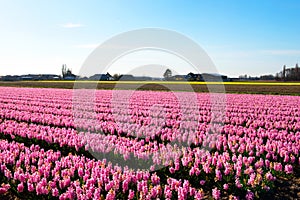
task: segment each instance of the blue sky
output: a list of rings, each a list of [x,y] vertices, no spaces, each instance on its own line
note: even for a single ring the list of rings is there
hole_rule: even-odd
[[[123,32],[141,28],[152,27],[174,30],[189,37],[198,43],[207,53],[211,57],[217,68],[218,72],[234,77],[244,74],[254,76],[264,74],[274,74],[282,69],[282,65],[293,66],[300,60],[300,1],[276,1],[254,0],[242,1],[238,0],[218,1],[208,1],[204,0],[194,1],[173,0],[155,1],[138,0],[126,1],[35,1],[0,0],[0,75],[11,74],[44,73],[52,73],[59,74],[62,64],[67,64],[75,73],[79,72],[81,66],[89,54],[99,45],[106,40],[115,35]],[[125,64],[120,72],[126,72]],[[182,73],[190,71],[186,69]]]

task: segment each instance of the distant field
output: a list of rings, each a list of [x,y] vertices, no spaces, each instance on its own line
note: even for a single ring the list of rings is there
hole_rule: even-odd
[[[222,82],[177,82],[143,81],[100,81],[76,81],[81,87],[88,88],[95,88],[96,84],[98,89],[129,89],[148,90],[156,90],[160,91],[164,90],[181,91],[191,91],[192,88],[196,92],[208,92],[208,86],[213,89],[214,92],[222,92],[220,85],[224,84],[225,91],[228,93],[245,93],[268,94],[298,95],[300,95],[300,82]],[[16,82],[0,82],[0,86],[21,87],[27,87],[50,88],[63,88],[72,89],[74,86],[74,81],[20,81]]]

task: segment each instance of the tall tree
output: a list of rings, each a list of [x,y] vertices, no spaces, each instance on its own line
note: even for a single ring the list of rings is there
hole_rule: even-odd
[[[283,80],[285,80],[286,76],[286,65],[284,65],[283,68]]]
[[[167,69],[163,75],[165,79],[168,79],[172,77],[172,71],[169,69]]]
[[[67,69],[65,64],[63,64],[62,67],[62,75],[64,78],[67,72]]]
[[[114,80],[117,80],[115,81],[119,80],[120,76],[120,74],[114,74],[113,76]]]

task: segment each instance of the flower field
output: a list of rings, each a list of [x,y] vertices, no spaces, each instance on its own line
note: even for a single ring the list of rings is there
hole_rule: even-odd
[[[261,95],[249,94],[226,94],[226,101],[219,101],[217,95],[214,100],[209,93],[134,91],[129,97],[126,90],[96,90],[92,105],[89,97],[83,94],[74,102],[73,90],[63,89],[19,88],[1,87],[0,92],[0,195],[12,194],[21,199],[206,199],[257,199],[275,188],[274,182],[280,177],[290,179],[300,164],[299,152],[300,148],[300,96]]]

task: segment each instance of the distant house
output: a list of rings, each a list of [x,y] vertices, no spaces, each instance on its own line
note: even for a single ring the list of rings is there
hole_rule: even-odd
[[[135,81],[136,80],[134,76],[129,74],[123,74],[125,75],[120,75],[119,80],[122,81]]]
[[[186,79],[189,81],[204,81],[202,75],[200,74],[195,74],[191,72],[188,74],[187,73]]]
[[[112,76],[108,73],[104,74],[94,74],[93,76],[89,77],[89,80],[100,81],[109,81],[114,80]]]
[[[262,75],[261,77],[260,75],[260,80],[275,80],[275,77],[272,75]]]
[[[175,75],[171,77],[171,80],[180,81],[186,81],[187,79],[186,75]]]
[[[207,81],[211,82],[222,81],[229,81],[228,77],[224,75],[218,74],[211,74],[207,73],[199,74],[195,74],[191,72],[186,75],[175,75],[167,79],[165,78],[166,81]]]
[[[40,80],[59,80],[62,78],[58,75],[54,74],[41,74],[40,76]]]
[[[64,80],[76,80],[76,75],[72,74],[70,75],[66,75],[64,78]]]
[[[203,73],[202,76],[204,81],[209,82],[214,82],[225,81],[229,81],[228,77],[224,75],[219,74],[215,74]]]
[[[35,80],[34,79],[34,77],[29,75],[24,75],[26,76],[22,76],[21,75],[20,80],[25,81]]]
[[[53,74],[30,74],[26,75],[22,75],[20,78],[20,80],[26,81],[27,79],[27,81],[32,80],[32,81],[45,80],[60,80],[61,78],[60,76]]]
[[[58,75],[52,74],[29,74],[25,75],[22,75],[18,76],[18,75],[13,76],[9,75],[5,76],[2,76],[1,80],[4,81],[31,81],[48,80],[59,80],[62,78]]]
[[[224,75],[221,75],[222,81],[227,82],[225,81],[229,81],[229,80],[228,76]]]
[[[146,76],[134,76],[135,80],[138,81],[151,81],[154,79],[152,77]]]
[[[77,77],[77,80],[89,80],[89,78],[85,76],[83,77]]]
[[[62,75],[64,80],[76,80],[77,76],[73,74],[71,69],[67,68],[66,64],[63,64],[62,69]]]
[[[2,76],[2,79],[0,80],[5,81],[20,81],[21,80],[20,76],[14,75],[8,75],[6,76]]]
[[[240,78],[228,78],[228,81],[231,82],[236,82],[240,81]]]
[[[275,80],[292,81],[300,81],[300,69],[298,63],[296,63],[295,67],[287,68],[286,67],[284,64],[283,69],[281,72],[277,73],[275,78],[277,79]]]
[[[152,81],[163,81],[163,78],[157,77],[152,77]]]

